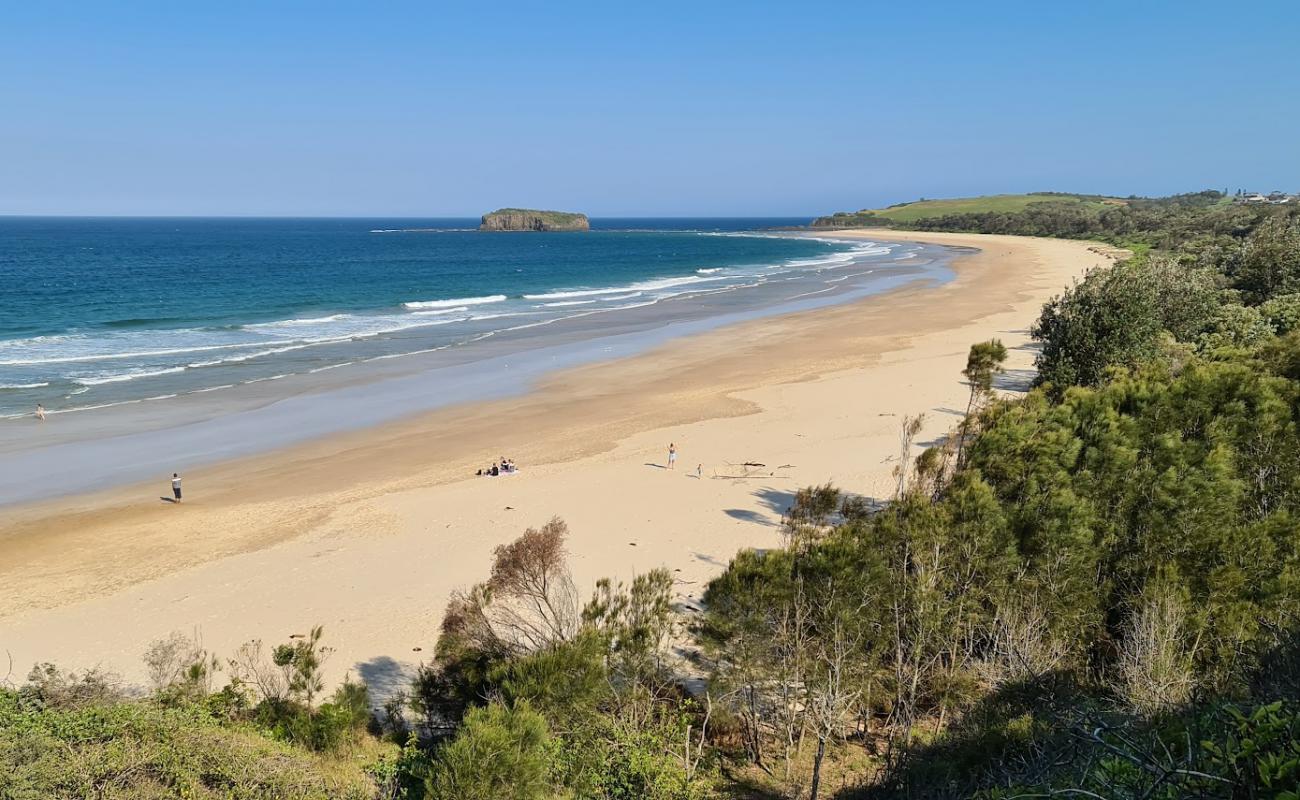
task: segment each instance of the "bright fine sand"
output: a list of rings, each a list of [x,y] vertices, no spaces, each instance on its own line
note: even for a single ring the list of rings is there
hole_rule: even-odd
[[[924,444],[953,427],[969,393],[960,375],[970,343],[999,336],[1012,351],[1002,389],[1022,388],[1033,375],[1027,331],[1043,303],[1091,267],[1109,262],[1105,248],[1091,243],[1014,237],[871,232],[835,234],[979,247],[953,264],[957,277],[943,287],[912,287],[841,306],[749,322],[671,342],[646,354],[559,373],[526,396],[437,412],[267,455],[188,472],[182,506],[160,503],[168,481],[0,511],[0,660],[8,652],[16,681],[39,660],[78,670],[99,665],[133,682],[144,680],[141,656],[151,641],[175,631],[200,635],[204,646],[224,657],[250,638],[277,644],[320,623],[334,652],[327,663],[331,682],[349,671],[367,678],[381,696],[431,655],[449,592],[486,578],[493,548],[558,515],[568,522],[570,563],[583,596],[602,575],[624,580],[660,565],[674,571],[681,600],[694,605],[706,583],[741,548],[777,545],[777,522],[796,488],[829,480],[855,494],[888,497],[903,415],[925,413]],[[523,471],[507,478],[474,478],[473,471],[504,455],[516,459]],[[680,453],[675,472],[664,468],[670,441]],[[768,465],[742,478],[743,461]]]

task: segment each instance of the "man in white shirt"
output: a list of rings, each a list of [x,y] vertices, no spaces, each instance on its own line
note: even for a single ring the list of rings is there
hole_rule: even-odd
[[[174,498],[174,502],[180,504],[182,496],[181,483],[181,479],[177,473],[174,473],[171,481]]]

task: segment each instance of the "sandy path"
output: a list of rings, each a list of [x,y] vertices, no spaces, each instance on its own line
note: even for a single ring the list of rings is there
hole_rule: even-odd
[[[926,412],[925,442],[953,425],[967,393],[959,375],[969,344],[997,335],[1013,350],[1004,389],[1027,383],[1033,360],[1025,331],[1046,299],[1105,256],[1091,243],[1006,237],[872,232],[864,236],[979,247],[982,251],[957,262],[957,279],[940,288],[913,288],[839,307],[747,323],[678,341],[642,356],[564,372],[522,398],[444,411],[186,475],[187,502],[178,508],[158,503],[164,482],[0,512],[0,649],[10,652],[18,678],[38,659],[80,668],[100,664],[136,681],[141,678],[140,655],[150,641],[172,631],[199,632],[208,648],[225,655],[251,637],[277,641],[321,623],[332,646],[331,679],[353,669],[383,688],[430,654],[448,592],[485,577],[492,548],[557,514],[569,522],[572,567],[584,594],[601,575],[624,578],[663,564],[676,571],[681,597],[689,601],[740,547],[775,545],[776,523],[795,488],[828,479],[853,492],[887,496],[902,415]],[[501,453],[525,465],[522,474],[498,479],[463,479]],[[791,467],[740,481],[721,477],[744,460]],[[670,440],[681,452],[676,471],[662,469]]]

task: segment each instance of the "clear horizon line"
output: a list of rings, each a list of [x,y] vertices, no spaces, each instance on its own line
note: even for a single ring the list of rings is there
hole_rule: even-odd
[[[358,215],[354,214],[338,215],[270,214],[90,214],[0,213],[0,219],[221,219],[376,219],[399,220],[463,220],[480,219],[484,214],[415,216],[409,215]],[[663,214],[637,214],[633,215],[603,214],[598,215],[586,214],[589,219],[748,219],[815,218],[828,215],[824,213],[808,214],[695,214],[685,215]]]

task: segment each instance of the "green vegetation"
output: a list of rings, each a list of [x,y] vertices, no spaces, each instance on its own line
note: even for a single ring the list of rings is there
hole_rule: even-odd
[[[1048,202],[1080,206],[1097,211],[1108,205],[1122,205],[1127,201],[1117,198],[1057,193],[1030,193],[980,196],[972,198],[926,199],[893,205],[883,209],[866,209],[855,212],[842,212],[817,220],[816,226],[844,226],[905,224],[931,218],[965,214],[1017,213],[1026,210],[1030,205]]]
[[[489,213],[488,216],[509,215],[522,215],[535,216],[543,219],[548,222],[556,224],[572,224],[586,219],[585,215],[579,213],[555,211],[515,208],[501,208]]]
[[[907,230],[965,232],[1095,239],[1137,249],[1155,248],[1167,252],[1179,252],[1183,258],[1196,258],[1202,249],[1239,245],[1242,238],[1272,216],[1287,213],[1284,207],[1233,203],[1225,193],[1212,190],[1160,198],[1112,198],[1052,193],[997,196],[959,200],[924,201],[883,210],[836,214],[816,220],[813,227],[884,226]]]
[[[539,231],[584,231],[589,229],[589,221],[585,215],[579,213],[511,208],[502,208],[484,215],[481,221],[480,230],[518,231],[522,230]]]
[[[366,687],[345,681],[324,704],[311,703],[320,684],[312,679],[323,655],[318,627],[307,640],[277,648],[274,662],[262,660],[260,643],[251,643],[228,663],[233,677],[220,691],[212,691],[213,676],[224,665],[186,637],[175,635],[152,645],[145,658],[154,687],[147,698],[133,700],[105,673],[67,674],[48,664],[35,666],[21,688],[0,688],[0,798],[19,800],[42,798],[357,798],[375,798],[380,789],[370,765],[380,764],[390,748],[365,733],[371,715]]]
[[[672,606],[673,575],[657,569],[625,585],[602,581],[584,604],[567,570],[565,523],[556,519],[495,550],[484,581],[454,594],[446,610],[435,659],[420,668],[408,691],[374,713],[366,686],[347,682],[322,701],[321,668],[329,654],[320,629],[269,650],[252,641],[223,661],[182,635],[159,641],[144,655],[152,685],[148,698],[129,700],[97,673],[73,677],[40,665],[23,686],[0,689],[0,798],[74,797],[636,798],[1029,798],[1300,798],[1300,209],[1229,206],[1216,191],[1103,208],[1053,202],[916,221],[936,228],[1024,230],[1136,243],[1130,260],[1092,272],[1046,306],[1032,331],[1040,343],[1038,386],[1019,400],[996,395],[1008,349],[996,339],[971,345],[963,375],[970,389],[966,412],[947,439],[917,452],[920,417],[903,419],[893,493],[885,503],[825,484],[796,491],[782,521],[783,547],[741,552],[706,589],[703,611],[686,618]]]
[[[487,793],[471,796],[646,798],[690,800],[712,796],[714,758],[704,743],[710,713],[685,696],[665,658],[675,623],[671,605],[672,576],[665,570],[651,571],[626,586],[601,580],[588,604],[580,604],[565,562],[566,525],[557,519],[496,550],[489,580],[453,597],[445,616],[435,664],[417,678],[413,705],[421,711],[430,736],[451,736],[438,751],[428,787],[432,797],[461,797],[470,792],[467,781]]]

